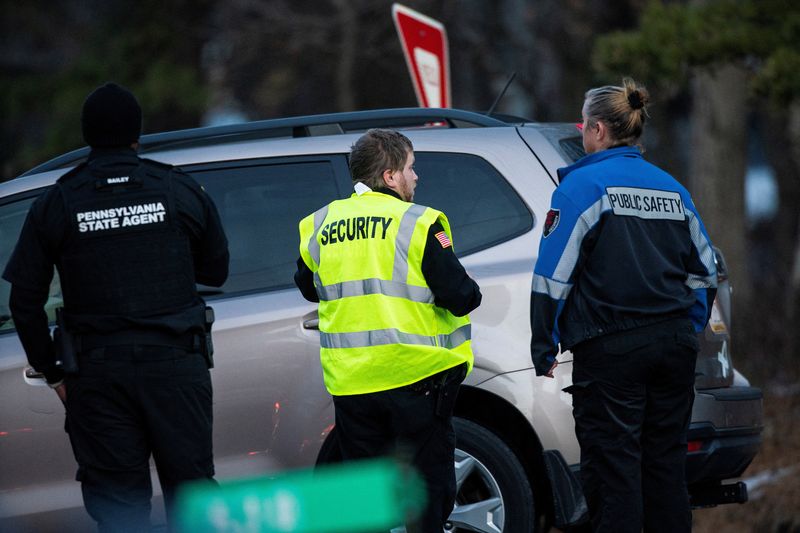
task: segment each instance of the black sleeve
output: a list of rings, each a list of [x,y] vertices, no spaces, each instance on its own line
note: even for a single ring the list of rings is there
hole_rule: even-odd
[[[306,300],[313,302],[320,302],[313,282],[313,274],[301,258],[297,258],[297,270],[294,276],[294,280],[301,293]]]
[[[422,262],[422,271],[427,283],[434,295],[435,304],[450,311],[456,316],[463,316],[475,309],[480,305],[482,297],[479,287],[475,281],[470,278],[456,256],[451,245],[445,242],[445,246],[436,238],[436,234],[444,231],[440,223],[436,222],[431,226],[428,235]]]
[[[531,356],[537,377],[547,374],[555,361],[558,353],[558,346],[553,337],[553,331],[557,318],[559,301],[552,299],[549,295],[532,291],[530,306],[530,317],[532,334],[531,341]]]
[[[48,382],[53,383],[63,379],[63,372],[55,365],[56,359],[45,309],[53,276],[56,251],[66,225],[62,201],[58,189],[52,188],[33,203],[28,214],[12,256],[5,268],[3,278],[11,283],[9,306],[19,338],[30,364],[35,370],[44,374]]]
[[[222,225],[218,211],[212,199],[195,180],[183,172],[175,169],[173,174],[176,183],[181,184],[176,195],[182,225],[191,239],[196,281],[202,284],[217,287],[221,286],[228,277],[229,261],[228,241]]]
[[[28,213],[15,247],[3,273],[3,278],[14,285],[35,289],[49,288],[53,275],[59,244],[63,239],[67,223],[60,192],[52,187],[33,203]]]
[[[206,285],[218,287],[224,284],[228,276],[230,259],[227,238],[222,225],[221,220],[215,205],[209,196],[203,193],[205,199],[206,225],[205,231],[200,241],[199,253],[195,257],[195,269],[197,281]]]
[[[12,285],[9,304],[17,332],[29,362],[36,371],[44,374],[48,383],[55,383],[63,379],[64,374],[62,370],[56,366],[56,358],[53,343],[49,333],[48,320],[44,308],[48,298],[49,288],[39,289],[33,289],[16,285]]]

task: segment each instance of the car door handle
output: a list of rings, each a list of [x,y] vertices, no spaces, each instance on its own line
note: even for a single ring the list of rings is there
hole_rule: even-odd
[[[304,329],[313,330],[319,330],[319,318],[312,318],[303,321],[303,327]]]
[[[26,367],[23,372],[23,378],[25,382],[29,385],[34,386],[46,386],[47,384],[44,374],[37,371],[31,367]]]

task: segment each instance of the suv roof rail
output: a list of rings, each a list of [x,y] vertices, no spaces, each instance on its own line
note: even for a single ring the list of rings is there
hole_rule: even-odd
[[[218,126],[212,126],[143,135],[140,139],[140,154],[168,148],[198,147],[210,144],[284,137],[307,137],[364,131],[375,126],[401,129],[426,128],[507,127],[511,125],[496,118],[475,112],[448,108],[397,108],[313,115],[273,119]],[[83,147],[45,162],[22,174],[24,176],[76,165],[88,157],[89,147]]]

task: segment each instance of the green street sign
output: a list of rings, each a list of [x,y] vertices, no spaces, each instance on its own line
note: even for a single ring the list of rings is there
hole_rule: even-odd
[[[410,468],[388,459],[352,462],[281,474],[275,477],[240,480],[215,484],[200,482],[186,486],[178,496],[177,515],[180,531],[186,532],[287,533],[351,533],[391,529],[418,515],[425,502],[424,486],[418,475]]]

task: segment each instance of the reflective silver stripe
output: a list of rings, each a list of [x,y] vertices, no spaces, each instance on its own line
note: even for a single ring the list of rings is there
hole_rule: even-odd
[[[408,275],[408,254],[412,237],[417,221],[424,213],[427,208],[424,206],[413,204],[406,210],[401,220],[395,242],[395,253],[392,278],[394,281],[406,283]]]
[[[402,298],[415,302],[429,304],[434,302],[433,292],[426,287],[411,286],[401,282],[370,278],[370,279],[350,281],[324,286],[317,285],[317,290],[320,300],[327,301],[348,297],[378,294]]]
[[[452,349],[462,344],[467,341],[471,340],[471,324],[467,324],[462,326],[451,333],[447,335],[439,335],[439,345],[448,349]]]
[[[314,214],[314,231],[310,239],[308,250],[315,263],[319,266],[320,258],[320,246],[316,238],[316,236],[320,230],[328,212],[328,205],[318,210]]]
[[[548,295],[551,299],[558,300],[565,300],[572,287],[573,284],[563,283],[547,278],[538,274],[534,274],[533,279],[532,291],[534,292]]]
[[[466,324],[450,334],[433,337],[406,333],[393,328],[360,332],[340,333],[328,333],[322,332],[319,337],[322,348],[344,349],[394,344],[404,344],[428,346],[437,346],[437,339],[439,346],[449,349],[456,347],[471,339],[471,324]]]
[[[716,287],[716,267],[714,259],[714,253],[709,241],[702,232],[699,219],[695,213],[687,208],[688,219],[691,238],[694,245],[697,250],[698,255],[708,274],[706,277],[689,274],[686,284],[692,289],[703,288]]]
[[[583,212],[580,215],[576,221],[571,234],[551,278],[566,281],[570,278],[578,259],[582,242],[587,233],[598,223],[603,213],[611,209],[611,206],[606,193]]]
[[[435,337],[432,337],[405,333],[393,328],[388,329],[346,333],[329,333],[321,332],[320,337],[320,343],[323,348],[332,348],[339,349],[356,348],[394,344],[408,344],[428,346],[436,346]]]
[[[693,274],[689,274],[685,282],[685,283],[689,288],[694,289],[713,288],[717,286],[716,275],[708,276],[698,276]]]

